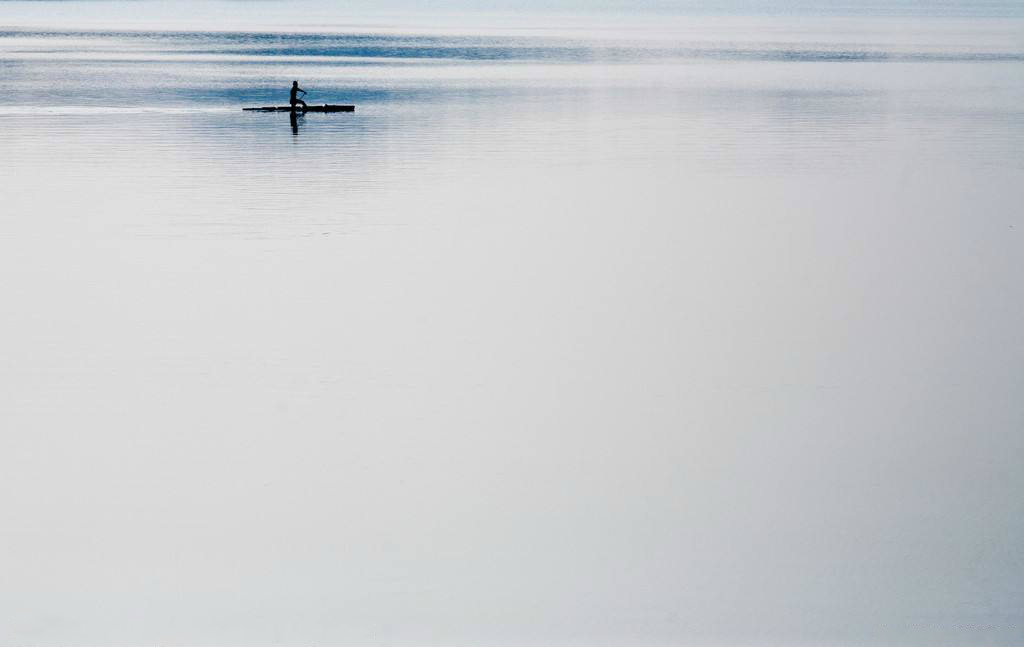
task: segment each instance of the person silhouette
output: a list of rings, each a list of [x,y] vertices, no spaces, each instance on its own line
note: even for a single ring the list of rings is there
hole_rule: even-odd
[[[295,110],[297,104],[301,104],[303,111],[307,108],[307,104],[303,100],[299,99],[297,93],[301,92],[304,96],[307,92],[299,88],[297,81],[294,80],[290,91],[290,105],[293,111]]]

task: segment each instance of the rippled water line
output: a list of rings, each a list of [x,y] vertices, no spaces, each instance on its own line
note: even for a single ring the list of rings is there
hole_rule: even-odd
[[[121,115],[144,114],[220,114],[234,112],[238,110],[228,107],[204,106],[182,106],[160,107],[130,106],[77,106],[71,105],[49,106],[29,103],[21,105],[6,105],[0,104],[0,115],[22,115],[31,114],[43,116],[80,115]]]

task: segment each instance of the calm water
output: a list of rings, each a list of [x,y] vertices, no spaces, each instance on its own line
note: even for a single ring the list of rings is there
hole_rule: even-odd
[[[1015,3],[917,3],[776,12],[756,3],[680,8],[652,2],[644,14],[404,14],[279,2],[189,4],[0,2],[0,545],[0,645],[320,645],[1019,644],[1024,636],[1024,342],[1024,22]],[[293,78],[309,91],[309,103],[356,103],[355,114],[243,114],[241,107],[284,103]]]

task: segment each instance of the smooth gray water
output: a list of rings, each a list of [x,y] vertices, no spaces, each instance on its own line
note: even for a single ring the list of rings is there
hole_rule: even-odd
[[[749,3],[725,11],[651,3],[647,14],[463,14],[348,14],[323,2],[300,13],[297,3],[0,3],[0,626],[2,647],[152,645],[1019,644],[1024,637],[1024,242],[1024,24],[1014,3],[903,4],[773,12]],[[310,102],[357,103],[354,115],[243,114],[241,106],[285,103],[292,78],[310,91]]]

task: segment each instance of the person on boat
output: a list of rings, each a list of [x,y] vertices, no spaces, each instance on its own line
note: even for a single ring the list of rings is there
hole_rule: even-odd
[[[290,91],[290,104],[293,110],[294,110],[297,104],[301,104],[303,110],[307,109],[307,104],[302,100],[298,98],[298,93],[306,94],[306,92],[299,87],[297,81],[294,80]]]

